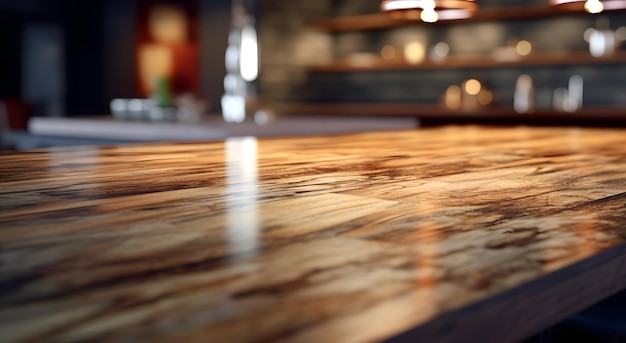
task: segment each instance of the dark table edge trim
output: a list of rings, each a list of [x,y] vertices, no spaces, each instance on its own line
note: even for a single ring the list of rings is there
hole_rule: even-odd
[[[517,342],[538,333],[620,291],[626,289],[626,244],[622,244],[592,257],[484,300],[444,314],[425,325],[410,330],[385,341],[389,343],[412,342],[496,342],[500,343]],[[603,280],[598,282],[589,280]],[[565,282],[568,286],[562,287]]]

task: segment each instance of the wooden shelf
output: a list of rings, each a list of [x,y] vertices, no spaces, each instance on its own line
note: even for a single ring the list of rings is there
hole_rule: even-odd
[[[410,25],[441,25],[464,22],[516,20],[529,19],[565,15],[589,15],[585,12],[580,12],[547,6],[538,6],[509,6],[485,8],[479,9],[473,17],[464,19],[442,21],[432,24],[425,23],[418,21],[395,19],[386,14],[382,13],[348,16],[326,19],[315,20],[310,22],[309,26],[316,29],[329,32],[338,32],[387,29],[392,28]],[[624,10],[615,10],[609,12],[624,12]]]
[[[411,70],[455,69],[466,68],[489,68],[537,66],[574,65],[597,64],[595,65],[626,63],[626,51],[617,51],[610,56],[602,57],[593,57],[586,51],[573,51],[558,53],[544,53],[536,52],[526,56],[521,56],[516,59],[500,59],[490,56],[449,56],[440,62],[428,60],[418,64],[409,64],[403,60],[389,61],[374,57],[367,59],[352,60],[348,59],[337,60],[327,64],[308,67],[310,72],[338,73],[342,72],[365,71]]]
[[[580,111],[569,113],[547,110],[537,111],[533,113],[518,113],[510,106],[489,106],[473,112],[451,111],[439,104],[431,103],[418,104],[414,103],[289,103],[267,105],[278,115],[326,115],[385,116],[411,116],[419,118],[424,124],[435,123],[443,123],[466,122],[508,124],[512,123],[521,124],[598,125],[626,125],[626,107],[602,106],[591,106],[583,107]]]
[[[626,107],[585,107],[580,111],[573,113],[564,113],[550,110],[540,111],[530,114],[520,114],[515,112],[512,106],[493,106],[473,112],[458,112],[447,110],[438,104],[372,103],[331,103],[309,104],[278,104],[272,108],[277,114],[348,115],[411,116],[419,118],[422,123],[501,123],[567,125],[613,125],[626,126]],[[357,54],[349,58],[335,60],[325,64],[310,66],[308,72],[319,73],[369,72],[400,70],[435,70],[454,69],[559,66],[594,65],[606,65],[626,63],[626,51],[617,51],[608,57],[594,57],[587,51],[553,52],[533,51],[529,56],[517,56],[510,54],[461,55],[449,56],[439,61],[427,59],[417,64],[411,64],[400,58],[393,60],[384,60],[377,54]],[[311,28],[332,33],[355,31],[380,30],[415,25],[445,25],[469,22],[524,20],[568,15],[577,16],[590,16],[586,12],[570,10],[543,5],[513,6],[482,8],[471,18],[448,21],[441,21],[434,24],[398,19],[382,13],[367,14],[318,20],[308,23]],[[626,10],[615,10],[606,13],[624,13]]]

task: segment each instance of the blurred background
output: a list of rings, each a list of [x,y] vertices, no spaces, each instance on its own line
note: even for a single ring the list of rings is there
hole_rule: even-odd
[[[100,115],[109,112],[109,102],[115,98],[131,98],[148,96],[151,85],[145,79],[159,70],[173,79],[173,92],[192,92],[218,104],[223,90],[224,58],[230,23],[231,2],[227,0],[186,1],[110,0],[81,1],[75,0],[8,0],[0,3],[0,18],[1,70],[0,97],[25,100],[33,111],[33,115],[59,116]],[[159,10],[167,12],[159,18]]]
[[[582,9],[554,7],[546,0],[477,0],[478,9],[470,19],[426,23],[418,18],[398,18],[382,12],[379,0],[91,0],[10,0],[0,2],[0,94],[5,146],[39,138],[41,142],[23,146],[56,145],[51,141],[44,143],[43,137],[97,138],[124,141],[131,138],[77,132],[73,125],[97,125],[114,120],[116,129],[132,126],[135,131],[158,124],[204,124],[226,130],[220,135],[196,136],[208,139],[263,130],[249,125],[246,130],[227,128],[222,123],[272,122],[287,117],[293,120],[272,134],[298,134],[288,129],[300,120],[308,126],[332,127],[332,118],[344,118],[348,126],[357,121],[380,120],[361,129],[385,128],[394,119],[393,127],[469,122],[577,125],[622,125],[626,120],[626,12],[621,8],[609,8],[594,15]],[[144,139],[157,140],[157,136],[146,135]]]

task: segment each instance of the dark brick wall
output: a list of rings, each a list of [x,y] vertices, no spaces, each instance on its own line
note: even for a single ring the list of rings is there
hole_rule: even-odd
[[[353,102],[430,103],[437,102],[448,86],[454,84],[460,84],[468,78],[478,78],[486,84],[488,88],[495,91],[497,97],[496,102],[502,104],[512,104],[514,88],[517,77],[522,74],[528,74],[533,78],[537,91],[537,107],[549,107],[545,100],[550,98],[554,89],[558,87],[567,87],[569,77],[576,74],[581,75],[584,81],[584,105],[615,105],[626,106],[626,68],[622,66],[607,65],[605,66],[575,66],[480,69],[431,70],[414,72],[400,71],[344,73],[332,74],[318,73],[309,75],[306,88],[303,87],[298,100],[306,102]]]
[[[306,24],[309,20],[331,17],[334,13],[332,0],[298,0],[294,1],[272,0],[262,0],[259,10],[259,29],[261,68],[259,86],[259,93],[263,98],[273,101],[284,99],[297,99],[301,97],[302,89],[306,88],[308,83],[306,71],[306,66],[320,61],[331,60],[333,52],[333,44],[332,37],[328,34],[307,28]]]

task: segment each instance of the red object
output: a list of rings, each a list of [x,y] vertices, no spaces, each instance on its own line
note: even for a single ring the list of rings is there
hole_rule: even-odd
[[[198,35],[198,22],[197,17],[198,7],[197,0],[172,1],[160,0],[140,0],[138,3],[138,23],[136,31],[137,38],[136,43],[136,78],[137,90],[140,96],[147,97],[151,95],[150,90],[141,80],[139,51],[142,46],[155,44],[166,47],[173,53],[173,63],[171,75],[169,75],[171,92],[175,95],[190,92],[196,95],[199,95],[199,58]],[[174,43],[158,42],[151,34],[149,28],[149,14],[152,7],[159,4],[171,4],[183,9],[187,17],[187,41],[182,43]]]
[[[30,108],[27,104],[20,100],[16,99],[0,99],[0,110],[2,110],[2,104],[6,108],[7,120],[8,124],[8,128],[12,130],[26,130],[28,127],[28,121],[30,117]]]

